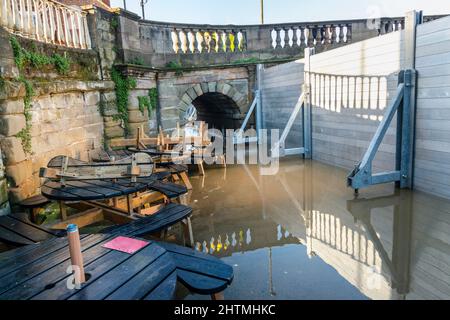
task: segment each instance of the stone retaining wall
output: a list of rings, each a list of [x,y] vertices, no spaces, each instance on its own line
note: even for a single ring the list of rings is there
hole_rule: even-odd
[[[92,81],[86,82],[70,80],[47,83],[35,84],[35,95],[32,102],[31,154],[27,154],[23,149],[21,139],[17,137],[17,133],[25,127],[24,104],[23,97],[24,91],[19,85],[18,90],[8,92],[8,96],[0,98],[0,123],[1,147],[3,151],[5,170],[10,187],[9,191],[11,201],[16,202],[35,194],[38,190],[41,183],[38,175],[40,167],[44,167],[52,157],[59,155],[68,155],[78,159],[87,160],[90,151],[100,149],[103,145],[104,126],[109,125],[108,119],[104,121],[99,108],[101,99],[115,100],[113,89],[113,83],[108,81]]]

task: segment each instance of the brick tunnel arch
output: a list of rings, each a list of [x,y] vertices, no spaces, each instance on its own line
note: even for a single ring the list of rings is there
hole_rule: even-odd
[[[181,98],[181,102],[179,106],[179,113],[180,119],[183,119],[185,110],[191,105],[195,106],[198,112],[198,120],[207,122],[210,128],[215,128],[220,130],[227,129],[235,129],[239,128],[248,109],[248,96],[238,91],[232,84],[226,82],[208,83],[197,84],[188,89]]]

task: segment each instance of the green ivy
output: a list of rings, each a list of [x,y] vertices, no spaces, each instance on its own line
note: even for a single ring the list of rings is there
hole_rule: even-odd
[[[151,107],[150,98],[149,96],[141,96],[137,98],[139,99],[138,100],[139,110],[140,110],[143,115],[145,111],[146,110],[151,111]]]
[[[158,93],[157,88],[151,88],[150,90],[149,88],[148,96],[144,96],[138,97],[139,106],[139,110],[140,110],[143,115],[145,111],[147,109],[150,116],[151,111],[155,109],[157,107],[158,99]]]
[[[18,67],[19,71],[23,71],[24,67],[28,65],[36,69],[46,66],[53,66],[60,75],[66,75],[70,70],[70,60],[66,57],[58,54],[54,54],[50,57],[33,51],[29,51],[22,47],[16,37],[12,36],[10,39],[10,43],[12,47],[16,66]]]
[[[113,31],[117,30],[117,29],[119,26],[119,18],[116,16],[112,18],[110,22],[110,26]]]
[[[15,136],[21,140],[22,147],[25,153],[30,154],[32,153],[31,137],[32,121],[31,106],[32,108],[32,99],[34,95],[34,90],[31,82],[23,77],[24,76],[20,76],[17,80],[23,84],[25,88],[24,105],[25,127]]]
[[[114,116],[114,120],[120,120],[124,122],[126,134],[129,132],[128,115],[128,110],[129,90],[136,88],[136,79],[129,77],[123,76],[122,73],[113,67],[111,71],[111,79],[115,84],[116,100],[118,112],[118,115]]]
[[[149,89],[149,94],[151,107],[152,109],[156,109],[157,108],[158,100],[158,91],[156,87],[154,88]]]
[[[144,58],[138,57],[135,58],[130,60],[129,63],[130,64],[134,65],[138,65],[143,66],[145,63],[143,59]]]
[[[166,64],[166,66],[167,68],[172,70],[175,71],[175,75],[178,76],[182,76],[183,74],[183,68],[181,64],[179,62],[175,61],[171,61]]]
[[[58,54],[54,54],[52,57],[52,62],[59,74],[66,75],[70,70],[70,62],[67,58],[62,56]]]

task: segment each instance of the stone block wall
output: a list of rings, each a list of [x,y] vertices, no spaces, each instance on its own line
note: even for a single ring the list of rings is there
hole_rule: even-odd
[[[100,102],[103,96],[110,96],[114,95],[112,82],[65,80],[50,84],[40,83],[35,83],[35,96],[32,100],[31,153],[25,152],[21,140],[16,134],[25,127],[23,94],[24,90],[10,91],[7,97],[0,98],[0,130],[1,140],[0,144],[3,151],[5,170],[9,185],[10,200],[14,203],[33,195],[39,190],[41,181],[38,175],[40,167],[45,166],[52,157],[59,155],[66,155],[83,160],[88,160],[90,151],[100,149],[104,142],[104,120],[100,111]]]
[[[88,16],[88,22],[91,38],[93,50],[97,51],[100,64],[101,79],[110,79],[110,72],[111,68],[118,59],[118,44],[116,32],[120,20],[116,14],[97,8],[96,10],[92,10]]]
[[[1,148],[0,151],[0,216],[8,214],[10,210],[8,198],[7,181],[5,177],[5,173],[3,164]]]
[[[56,53],[69,59],[70,67],[67,73],[58,73],[55,67],[47,64],[41,67],[34,67],[28,63],[20,73],[15,64],[13,51],[10,42],[11,34],[0,28],[0,39],[3,46],[0,52],[1,73],[0,102],[0,140],[4,169],[0,171],[0,214],[5,212],[4,202],[7,193],[11,205],[40,192],[41,180],[39,176],[39,169],[45,166],[51,158],[60,155],[66,155],[79,159],[88,160],[90,152],[103,147],[106,134],[116,130],[118,136],[123,136],[123,130],[117,129],[118,125],[107,116],[103,117],[104,112],[117,113],[115,100],[114,83],[107,80],[101,80],[102,76],[98,61],[98,53],[92,50],[79,50],[63,48],[16,37],[23,48],[29,51],[49,57]],[[25,81],[33,88],[29,113],[32,119],[28,121],[29,138],[25,139],[18,134],[27,126],[25,107],[26,88]],[[24,141],[29,141],[31,146],[30,150],[24,146]]]

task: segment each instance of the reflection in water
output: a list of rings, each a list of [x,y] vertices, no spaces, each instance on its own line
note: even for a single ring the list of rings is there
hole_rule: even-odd
[[[225,176],[223,170],[208,170],[206,180],[193,180],[194,190],[190,198],[194,209],[193,224],[197,250],[217,256],[235,268],[235,279],[232,285],[225,293],[227,299],[428,299],[450,298],[450,202],[423,193],[395,190],[393,186],[378,186],[362,191],[359,198],[355,199],[352,190],[345,187],[346,171],[314,162],[291,159],[282,161],[280,171],[276,176],[259,176],[257,166],[244,166],[228,167]]]

